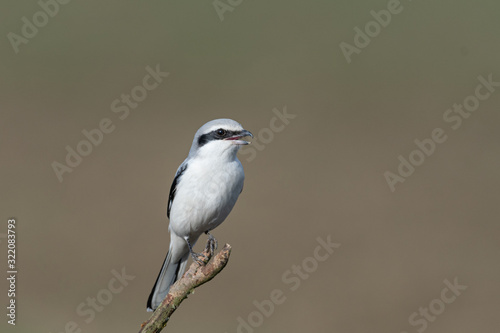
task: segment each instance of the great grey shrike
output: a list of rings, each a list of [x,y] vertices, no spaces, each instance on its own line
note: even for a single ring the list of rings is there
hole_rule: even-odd
[[[232,210],[243,188],[244,178],[244,170],[237,157],[237,153],[241,146],[250,143],[241,139],[245,137],[253,137],[252,133],[246,130],[236,121],[229,119],[215,119],[202,126],[196,133],[188,156],[179,167],[171,185],[167,210],[167,216],[170,220],[169,228],[170,234],[170,246],[162,267],[147,302],[147,310],[152,311],[156,309],[167,295],[171,285],[183,275],[190,253],[195,261],[199,262],[198,255],[193,252],[193,247],[202,233],[208,234],[210,247],[212,251],[216,245],[215,239],[209,232],[222,223]]]

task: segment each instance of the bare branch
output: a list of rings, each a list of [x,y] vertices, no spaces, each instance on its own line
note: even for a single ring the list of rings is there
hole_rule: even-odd
[[[168,294],[161,304],[152,315],[149,320],[142,324],[139,333],[147,333],[160,332],[166,325],[172,314],[179,306],[184,299],[193,292],[195,288],[213,279],[226,265],[229,259],[231,248],[230,244],[225,244],[222,250],[211,259],[211,255],[208,246],[203,253],[205,258],[200,257],[206,265],[200,265],[193,261],[188,271],[184,274],[182,278],[172,285]]]

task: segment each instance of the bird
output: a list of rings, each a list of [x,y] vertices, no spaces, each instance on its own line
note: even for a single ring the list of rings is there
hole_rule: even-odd
[[[205,233],[208,238],[208,245],[212,254],[217,245],[217,240],[209,233],[222,223],[230,213],[243,189],[245,175],[242,164],[237,157],[237,153],[242,146],[251,143],[241,139],[254,136],[250,131],[244,129],[241,124],[231,119],[215,119],[201,126],[195,134],[192,144],[187,157],[178,168],[170,189],[167,208],[167,217],[169,221],[170,242],[169,249],[158,276],[147,301],[147,312],[154,311],[167,295],[172,284],[183,276],[190,254],[195,262],[201,263],[198,254],[192,250],[201,234]]]

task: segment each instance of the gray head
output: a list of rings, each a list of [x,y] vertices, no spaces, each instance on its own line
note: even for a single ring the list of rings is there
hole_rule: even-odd
[[[235,155],[241,146],[249,144],[249,142],[240,139],[248,136],[253,137],[252,133],[244,129],[240,123],[230,119],[217,119],[208,122],[201,127],[196,133],[189,153],[190,158],[196,155],[217,156],[224,154],[230,154]]]

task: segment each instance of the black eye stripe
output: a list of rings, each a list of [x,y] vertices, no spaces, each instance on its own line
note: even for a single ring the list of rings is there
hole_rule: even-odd
[[[234,135],[240,131],[234,131],[222,129],[216,129],[216,130],[210,132],[202,135],[198,138],[198,146],[201,147],[207,143],[214,140],[219,140],[230,137]],[[221,130],[223,130],[225,133],[221,135],[217,133]]]

